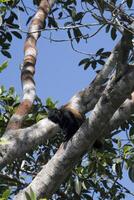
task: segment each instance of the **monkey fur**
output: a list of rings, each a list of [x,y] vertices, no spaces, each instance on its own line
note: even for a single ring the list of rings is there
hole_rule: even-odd
[[[62,130],[64,135],[65,135],[65,140],[68,141],[75,133],[79,128],[84,121],[85,119],[84,115],[83,115],[77,111],[73,109],[71,109],[68,105],[64,105],[66,106],[63,106],[59,109],[55,108],[49,111],[48,115],[48,119],[49,119],[55,123],[59,124],[59,125]]]
[[[85,116],[76,110],[71,108],[70,108],[69,104],[63,106],[59,109],[55,108],[49,111],[48,115],[48,119],[49,119],[53,122],[59,124],[60,128],[61,128],[63,133],[65,137],[64,136],[65,141],[67,141],[72,137],[82,124],[84,122],[85,118]],[[94,146],[94,148],[100,149],[102,146],[102,142],[100,140],[96,140],[93,146]]]

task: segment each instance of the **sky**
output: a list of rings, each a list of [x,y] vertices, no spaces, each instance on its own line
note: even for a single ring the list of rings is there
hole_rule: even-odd
[[[75,93],[88,85],[92,81],[95,74],[91,68],[85,71],[82,66],[78,66],[78,62],[88,56],[80,54],[72,50],[70,42],[59,42],[61,43],[51,42],[41,37],[38,41],[37,45],[38,53],[35,78],[37,91],[37,95],[44,100],[48,97],[52,97],[53,101],[59,101],[59,105],[66,103]],[[22,33],[23,40],[21,40],[14,38],[12,44],[10,51],[12,55],[12,59],[9,62],[9,67],[3,71],[0,75],[0,84],[4,84],[7,88],[12,85],[16,88],[17,93],[22,94],[21,88],[20,75],[20,64],[23,63],[23,52],[24,42],[26,37],[26,33]],[[78,45],[75,44],[76,49],[83,51],[87,53],[94,53],[100,48],[104,47],[106,51],[114,47],[115,41],[109,40],[109,34],[106,34],[104,29],[103,31],[99,33],[97,37],[91,39],[88,43],[82,42]],[[67,39],[65,31],[51,31],[53,38],[58,39]],[[19,19],[23,30],[27,31],[27,27],[25,25],[25,20],[24,22],[25,17],[22,13],[18,13]],[[42,34],[44,36],[47,34],[43,31]],[[1,62],[5,60],[7,58],[2,58]],[[89,33],[90,34],[92,33],[92,29]],[[103,36],[105,34],[105,39]]]
[[[75,93],[88,86],[95,76],[95,72],[91,68],[85,71],[82,66],[78,66],[79,61],[87,57],[87,56],[77,53],[73,51],[69,42],[57,43],[51,42],[41,37],[38,42],[37,46],[38,50],[38,54],[36,66],[36,72],[35,76],[37,95],[41,98],[43,103],[45,103],[46,98],[51,97],[53,101],[59,101],[58,106],[60,106],[67,103],[68,101]],[[12,86],[15,87],[17,94],[22,95],[22,92],[20,78],[20,64],[23,63],[23,52],[24,42],[27,34],[23,34],[23,39],[21,40],[14,38],[12,44],[10,51],[13,59],[9,60],[9,64],[8,68],[3,71],[0,75],[0,85],[4,85],[7,89]],[[118,37],[116,41],[111,40],[108,34],[105,33],[105,29],[98,34],[98,36],[93,39],[89,40],[87,44],[81,43],[78,45],[77,49],[88,52],[96,52],[100,48],[104,47],[106,51],[111,50],[119,39]],[[132,191],[134,191],[134,187],[133,183],[129,180],[127,175],[125,171],[124,172],[125,176],[122,182],[126,187]],[[52,33],[55,39],[68,39],[65,36],[64,31],[58,31],[60,32],[53,31]],[[24,15],[20,14],[20,19],[22,23],[24,23],[23,19]],[[7,58],[1,57],[0,62],[1,64]],[[133,199],[126,196],[126,200]],[[26,31],[28,27],[24,27]],[[41,35],[45,35],[44,31]]]
[[[37,95],[44,100],[49,96],[54,100],[58,100],[61,105],[67,102],[71,97],[73,95],[78,91],[87,86],[93,79],[96,73],[91,69],[84,70],[82,66],[77,66],[81,59],[88,57],[80,54],[73,51],[69,42],[59,43],[50,42],[41,37],[38,42],[37,46],[38,50],[38,54],[37,58],[35,78],[37,91]],[[10,51],[13,59],[9,60],[9,64],[8,68],[4,70],[0,76],[0,84],[4,84],[8,89],[11,85],[15,87],[16,91],[21,95],[22,91],[21,92],[20,71],[20,64],[23,63],[23,50],[24,42],[27,35],[23,34],[23,40],[15,39],[14,37],[11,47]],[[109,43],[109,37],[106,33],[104,40],[102,39],[104,31],[98,35],[95,39],[91,40],[85,45],[81,43],[77,49],[84,49],[87,53],[92,52],[96,52],[98,48],[105,47],[105,50],[109,50],[113,47],[115,42],[111,41]],[[65,35],[60,30],[57,38],[65,38]],[[1,63],[6,59],[7,58],[2,58]],[[55,33],[53,30],[53,36]]]

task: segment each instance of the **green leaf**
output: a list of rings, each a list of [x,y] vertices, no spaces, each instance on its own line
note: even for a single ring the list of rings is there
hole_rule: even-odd
[[[84,69],[85,70],[90,66],[91,62],[87,62],[86,64],[85,62]]]
[[[16,31],[11,31],[13,35],[17,37],[18,39],[22,39],[22,38],[21,34]]]
[[[36,195],[32,189],[33,188],[30,188],[30,192],[31,200],[37,200]]]
[[[71,32],[68,28],[68,31],[67,31],[69,39],[72,39]]]
[[[105,61],[101,60],[97,60],[97,61],[100,65],[104,65],[105,63]]]
[[[56,27],[57,29],[58,25],[54,18],[52,17],[48,17],[48,26],[51,27]]]
[[[24,12],[25,11],[23,7],[19,6],[17,6],[20,11]]]
[[[9,90],[9,94],[12,95],[13,95],[15,91],[14,87],[10,87]]]
[[[5,50],[9,49],[10,45],[9,43],[4,43],[2,46],[3,50]]]
[[[72,24],[72,22],[65,22],[64,25],[65,27],[73,25]]]
[[[120,139],[119,138],[117,144],[119,149],[120,147],[121,149],[121,146],[122,144]]]
[[[6,92],[6,90],[4,86],[2,85],[0,88],[0,94],[2,94]]]
[[[36,118],[36,122],[40,121],[41,119],[45,119],[43,118],[47,115],[39,113],[38,114]]]
[[[29,194],[30,193],[25,192],[25,195],[27,200],[31,200],[31,198]]]
[[[75,182],[75,191],[79,196],[81,192],[81,181],[80,183],[79,179],[77,175]]]
[[[110,25],[108,24],[106,27],[106,33],[108,33],[110,29]]]
[[[83,66],[84,68],[85,71],[89,66],[91,63],[91,62],[89,58],[84,58],[86,59],[81,60],[79,64],[79,67],[81,65],[85,65]]]
[[[132,149],[134,148],[130,145],[124,145],[123,149],[124,155],[125,156],[126,156],[130,153],[131,149]]]
[[[12,9],[11,13],[12,17],[17,20],[18,20],[18,16],[15,12],[14,13]],[[9,1],[10,1],[11,0],[9,0]]]
[[[8,63],[8,61],[6,61],[1,65],[0,66],[0,74],[6,67],[7,69]]]
[[[83,17],[84,13],[82,12],[80,12],[76,14],[74,20],[77,21],[81,20]]]
[[[29,200],[37,200],[36,195],[32,189],[31,187],[30,189],[30,194],[27,192],[25,192],[26,199]]]
[[[98,3],[100,6],[102,13],[104,12],[104,2],[105,4],[104,0],[98,0]]]
[[[133,0],[127,0],[127,2],[126,2],[128,7],[131,8],[133,3]]]
[[[59,20],[63,15],[63,12],[59,12],[58,17]]]
[[[128,174],[131,181],[134,182],[134,163],[129,169]]]
[[[97,68],[96,67],[97,62],[96,61],[92,61],[92,63],[91,64],[93,69]]]
[[[74,36],[77,43],[79,43],[80,39],[82,38],[82,34],[79,28],[74,28],[76,29],[73,29]]]
[[[19,29],[19,25],[17,24],[12,24],[12,29]]]
[[[1,14],[0,17],[0,27],[2,25],[3,21]]]
[[[54,103],[51,98],[47,98],[46,101],[46,105],[47,107],[52,109],[55,108],[55,104],[58,102]]]
[[[6,12],[7,8],[6,6],[0,6],[0,12],[2,13]]]
[[[113,27],[111,30],[111,37],[114,41],[115,40],[117,36],[116,31],[117,30]]]
[[[84,64],[90,61],[90,59],[88,58],[86,58],[84,59],[79,62],[79,66]]]
[[[75,20],[76,12],[75,7],[74,9],[70,10],[71,11],[70,14],[73,20],[74,18]]]
[[[8,58],[11,58],[11,55],[8,51],[2,50],[1,53]]]
[[[106,58],[110,56],[111,52],[104,52],[103,54],[102,52],[100,58]]]
[[[12,40],[12,35],[8,32],[7,31],[6,36],[7,39],[10,43]]]
[[[10,194],[11,190],[10,189],[6,189],[8,190],[4,191],[3,195],[2,193],[2,197],[4,200],[8,200],[8,198]]]
[[[100,48],[96,53],[96,56],[100,55],[104,50],[104,48]]]
[[[117,175],[119,178],[120,180],[122,177],[122,167],[121,163],[117,163],[116,166],[116,171]]]
[[[86,190],[87,190],[87,188],[84,182],[84,180],[81,184],[83,189]]]
[[[0,3],[7,3],[11,0],[1,0]]]

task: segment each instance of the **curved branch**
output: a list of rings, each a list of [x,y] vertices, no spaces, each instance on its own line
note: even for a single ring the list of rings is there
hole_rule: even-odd
[[[22,101],[8,123],[7,130],[12,129],[17,129],[21,127],[24,117],[27,115],[32,106],[33,102],[35,98],[36,93],[35,88],[35,83],[33,78],[35,71],[35,67],[37,54],[36,45],[37,41],[40,36],[41,32],[36,30],[41,30],[44,26],[44,20],[45,20],[55,1],[56,0],[48,0],[50,1],[45,0],[41,0],[37,11],[33,18],[31,23],[29,29],[25,43],[24,48],[24,57],[23,66],[21,70],[21,79],[23,90],[23,97]]]
[[[109,133],[114,130],[118,128],[123,122],[129,120],[129,119],[132,113],[133,115],[134,111],[134,91],[132,94],[132,99],[127,99],[114,114],[110,121],[110,124],[109,122],[107,132],[109,132]]]
[[[7,163],[11,163],[15,158],[23,157],[24,154],[25,156],[25,153],[30,151],[30,150],[34,149],[35,146],[45,143],[45,141],[53,136],[58,132],[60,131],[60,128],[55,124],[46,118],[40,121],[36,124],[30,127],[23,129],[14,130],[10,130],[1,138],[0,151],[0,168],[3,168]]]

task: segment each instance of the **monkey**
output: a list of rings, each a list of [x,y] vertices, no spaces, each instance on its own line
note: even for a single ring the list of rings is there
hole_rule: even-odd
[[[60,128],[61,128],[63,133],[65,137],[65,141],[67,141],[72,137],[82,124],[84,122],[85,118],[85,116],[76,110],[71,108],[70,108],[68,104],[67,104],[63,106],[59,109],[55,108],[49,111],[48,115],[48,119],[49,119],[55,123],[59,124]]]
[[[70,104],[66,104],[59,109],[55,108],[54,109],[50,109],[48,113],[48,119],[55,123],[59,125],[62,130],[62,131],[64,135],[64,139],[65,141],[69,141],[72,136],[74,135],[85,120],[86,119],[84,114],[81,113],[75,109],[73,109],[68,105]],[[101,149],[102,147],[102,143],[101,141],[97,139],[94,144],[93,147],[97,149]]]

